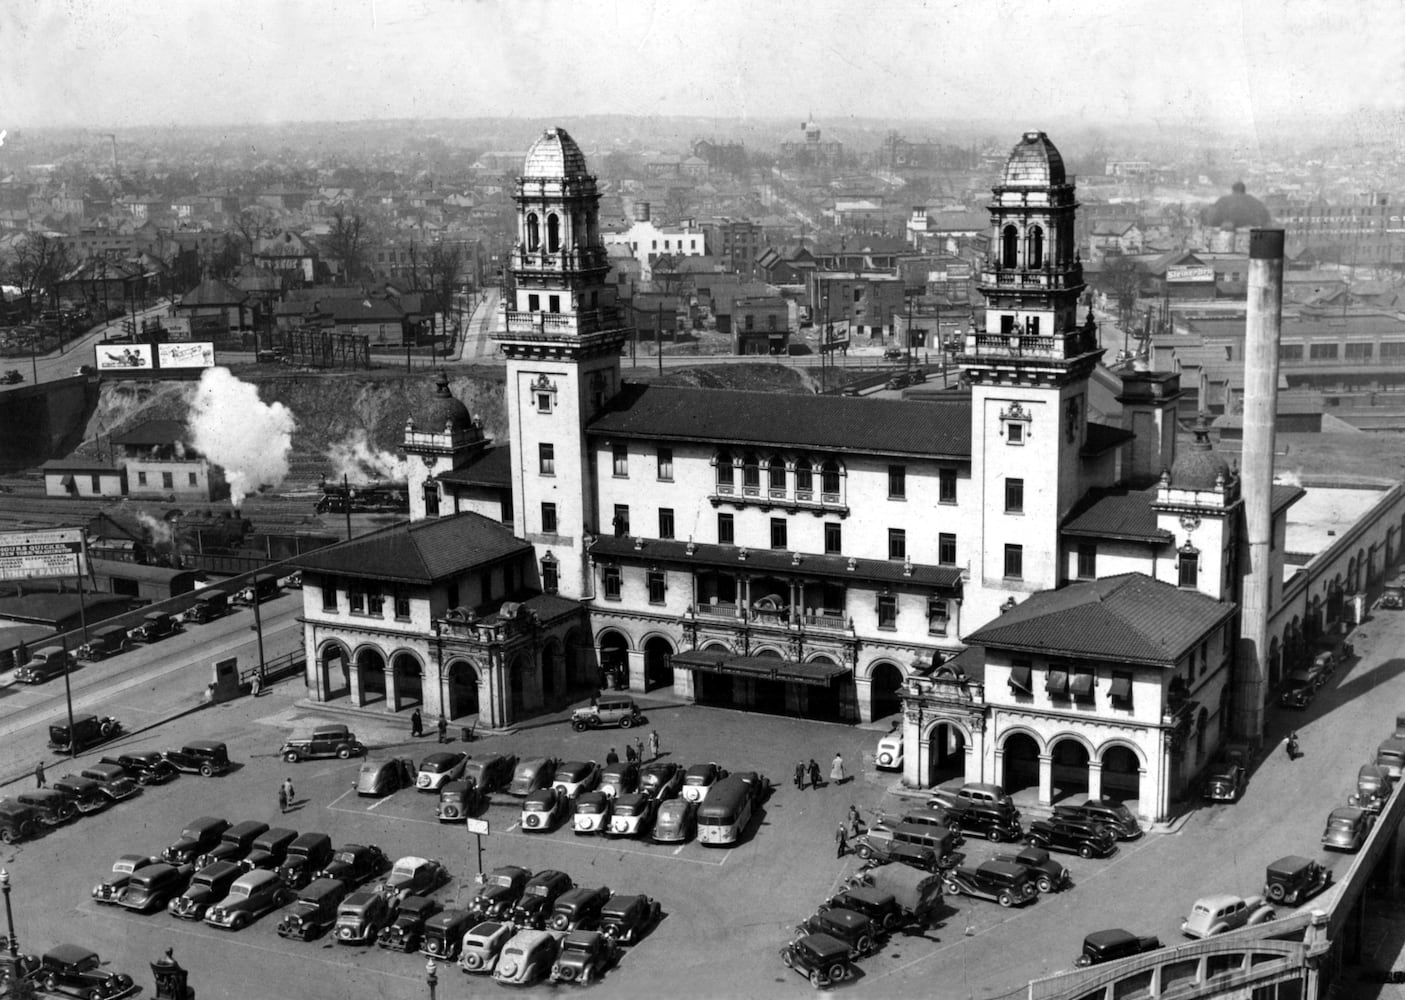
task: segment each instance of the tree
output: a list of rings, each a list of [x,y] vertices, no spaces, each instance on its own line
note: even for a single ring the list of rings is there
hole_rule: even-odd
[[[217,249],[209,257],[206,265],[210,277],[225,279],[234,273],[240,266],[242,262],[242,252],[239,239],[232,234],[226,233]]]
[[[16,245],[9,269],[10,276],[26,304],[26,311],[32,319],[35,313],[35,296],[47,293],[51,301],[57,301],[57,282],[67,275],[75,266],[68,244],[42,233],[32,233]]]
[[[1119,311],[1119,325],[1125,329],[1129,316],[1135,305],[1142,277],[1142,273],[1136,262],[1126,256],[1108,256],[1102,279],[1116,301]]]
[[[343,206],[337,206],[333,211],[333,222],[331,230],[324,242],[328,255],[341,263],[343,283],[348,283],[359,280],[366,270],[365,228],[364,221],[360,214],[354,213],[348,216]]]
[[[261,206],[250,206],[240,211],[233,221],[234,228],[238,233],[242,242],[244,252],[252,259],[256,244],[260,240],[272,234],[273,228],[269,210]]]

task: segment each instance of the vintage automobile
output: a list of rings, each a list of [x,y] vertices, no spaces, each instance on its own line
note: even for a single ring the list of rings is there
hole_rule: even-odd
[[[597,790],[613,798],[622,794],[638,790],[640,774],[638,764],[634,762],[620,762],[613,764],[606,764]]]
[[[459,966],[466,973],[492,973],[504,944],[517,932],[517,928],[512,922],[484,921],[476,924],[465,933],[462,939]]]
[[[842,908],[819,910],[796,927],[796,936],[817,933],[827,934],[843,942],[848,947],[850,959],[858,959],[873,954],[877,949],[878,929],[870,918],[860,913]]]
[[[945,858],[929,847],[897,840],[893,837],[891,829],[875,825],[865,834],[855,840],[852,845],[855,852],[865,863],[880,864],[899,863],[931,873],[943,871]],[[964,855],[953,855],[948,857],[964,859]]]
[[[644,894],[613,895],[600,910],[599,929],[620,944],[631,945],[637,942],[662,918],[661,904]]]
[[[282,865],[290,846],[298,837],[297,831],[283,828],[270,828],[254,839],[248,854],[239,862],[245,872],[256,868],[276,870]]]
[[[1321,840],[1322,845],[1327,848],[1349,852],[1355,852],[1363,846],[1373,827],[1376,817],[1374,813],[1362,808],[1350,806],[1343,806],[1335,809],[1330,813]]]
[[[1386,769],[1393,780],[1401,779],[1402,775],[1405,771],[1405,738],[1393,736],[1382,741],[1378,746],[1374,762]]]
[[[24,382],[24,375],[17,369],[8,369],[0,377],[0,384],[18,384]]]
[[[290,737],[281,747],[279,753],[286,762],[295,763],[305,759],[328,758],[348,759],[353,756],[362,756],[365,752],[365,747],[345,724],[319,726],[307,735]]]
[[[597,928],[603,908],[610,898],[610,890],[606,887],[591,888],[577,887],[562,894],[557,900],[546,926],[554,931],[566,931]]]
[[[658,762],[641,767],[639,791],[649,795],[658,802],[677,796],[682,786],[683,778],[683,771],[679,764],[669,762]]]
[[[566,795],[554,786],[532,792],[524,800],[521,812],[521,825],[524,832],[552,832],[566,817],[569,805],[569,801]]]
[[[1072,885],[1071,876],[1067,868],[1049,855],[1048,851],[1037,847],[1025,847],[1014,854],[996,854],[991,860],[1018,865],[1024,867],[1040,892],[1044,893],[1065,889]]]
[[[66,774],[52,781],[49,787],[70,797],[79,813],[87,814],[105,810],[112,800],[105,795],[96,781],[79,775]]]
[[[578,732],[609,726],[616,726],[626,729],[642,724],[644,720],[632,698],[623,694],[598,697],[595,704],[572,710],[571,725]]]
[[[1105,857],[1116,852],[1117,846],[1112,834],[1104,825],[1055,816],[1047,820],[1036,820],[1030,824],[1025,840],[1027,846],[1078,854],[1082,858]]]
[[[608,828],[613,799],[603,791],[598,790],[585,793],[575,800],[572,830],[578,835],[595,834],[605,832]]]
[[[0,800],[0,843],[11,844],[33,836],[42,824],[40,816],[36,809],[14,801]]]
[[[119,895],[129,882],[132,875],[142,869],[161,862],[159,858],[135,854],[124,854],[113,863],[110,874],[100,883],[93,887],[91,894],[96,903],[115,904]]]
[[[470,911],[462,909],[445,909],[426,920],[420,953],[432,958],[447,962],[453,960],[458,956],[465,936],[470,926],[476,922]]]
[[[338,944],[367,944],[375,942],[383,928],[391,922],[392,908],[384,896],[372,889],[363,889],[354,892],[345,898],[339,905],[334,932],[334,938]]]
[[[1066,806],[1062,805],[1054,807],[1054,815],[1107,827],[1117,840],[1134,840],[1142,836],[1143,832],[1137,819],[1122,802],[1106,799],[1090,799],[1079,805]]]
[[[1397,575],[1386,582],[1380,597],[1376,603],[1376,608],[1397,610],[1405,609],[1405,575]]]
[[[308,832],[300,835],[287,847],[284,858],[275,870],[283,884],[292,889],[300,889],[313,881],[319,871],[333,859],[332,843],[328,834],[317,832]]]
[[[421,792],[437,793],[446,782],[460,778],[465,768],[468,755],[462,752],[437,752],[429,755],[420,763],[416,776],[415,787]]]
[[[645,792],[640,791],[622,794],[612,801],[610,821],[607,835],[613,837],[643,837],[648,831],[659,803]]]
[[[1159,949],[1163,946],[1156,936],[1137,936],[1123,929],[1109,929],[1091,933],[1085,937],[1082,950],[1075,960],[1075,965],[1081,968],[1112,961]]]
[[[1274,920],[1277,914],[1265,901],[1264,897],[1255,895],[1246,898],[1227,894],[1219,894],[1199,898],[1195,901],[1187,918],[1181,925],[1182,933],[1188,937],[1204,938],[1246,926],[1252,926]]]
[[[114,718],[89,714],[74,716],[71,730],[67,723],[56,723],[49,726],[48,746],[56,752],[64,754],[80,752],[87,748],[116,738],[123,733],[122,723]]]
[[[1388,769],[1378,764],[1369,763],[1359,767],[1356,790],[1348,799],[1348,804],[1376,813],[1381,811],[1393,792],[1394,782],[1389,773]]]
[[[1308,681],[1290,681],[1281,692],[1279,700],[1280,706],[1298,710],[1304,710],[1309,707],[1316,693],[1316,687]]]
[[[281,918],[277,926],[277,933],[283,937],[309,941],[335,926],[339,906],[347,894],[347,887],[338,879],[317,879],[299,890],[296,899]]]
[[[492,974],[495,980],[501,983],[523,985],[535,983],[547,977],[559,953],[559,942],[557,936],[545,931],[523,930],[517,932],[504,944]]]
[[[133,873],[115,900],[117,905],[142,913],[152,912],[166,906],[171,899],[183,892],[193,874],[192,866],[188,864],[175,865],[161,862],[145,866]]]
[[[45,991],[96,1000],[114,1000],[136,994],[139,990],[131,976],[121,973],[104,971],[98,954],[79,945],[63,944],[46,951],[25,978]]]
[[[88,641],[78,647],[76,654],[79,659],[95,661],[119,654],[131,648],[126,627],[113,625],[97,628],[90,633]]]
[[[219,843],[223,835],[230,825],[226,819],[206,816],[196,819],[184,827],[179,838],[162,852],[162,859],[171,864],[184,864],[193,863],[199,856]]]
[[[927,807],[904,813],[899,823],[891,825],[894,830],[901,826],[930,828],[935,839],[927,843],[940,853],[948,853],[965,842],[965,838],[959,827],[954,825],[954,817],[950,811],[943,812]],[[882,826],[890,826],[889,822],[884,817],[875,825]]]
[[[900,730],[885,734],[880,738],[875,751],[875,767],[881,770],[899,771],[903,769],[905,761],[904,740]]]
[[[1267,866],[1264,895],[1274,902],[1296,905],[1325,889],[1332,881],[1332,872],[1317,862],[1300,856],[1290,855],[1278,859]]]
[[[171,915],[182,919],[201,920],[210,906],[227,896],[233,883],[245,871],[237,862],[219,861],[198,869],[183,892],[168,902],[167,909]]]
[[[527,882],[522,895],[510,912],[510,921],[518,928],[528,928],[543,929],[556,901],[561,895],[575,887],[574,883],[566,873],[555,870],[544,870],[532,876]]]
[[[513,908],[522,895],[533,874],[530,870],[516,866],[500,866],[484,875],[482,886],[467,908],[474,920],[507,920]]]
[[[1025,831],[1021,825],[1019,812],[1010,805],[980,802],[960,802],[945,807],[945,814],[953,828],[982,835],[992,842],[1017,841],[1023,837]]]
[[[243,821],[228,828],[222,835],[219,843],[194,860],[197,871],[217,861],[240,862],[253,848],[254,842],[268,830],[268,824],[258,821]]]
[[[1247,783],[1247,771],[1240,763],[1220,762],[1211,766],[1205,778],[1202,793],[1203,797],[1210,801],[1218,801],[1233,802],[1238,800],[1242,795]]]
[[[939,866],[944,869],[964,862],[964,854],[955,849],[962,838],[959,831],[929,822],[913,822],[905,818],[900,822],[891,825],[885,822],[876,822],[869,829],[867,839],[870,844],[886,838],[896,842],[930,849],[938,859]],[[927,809],[924,814],[931,813]]]
[[[220,741],[208,740],[195,740],[187,743],[178,749],[163,752],[163,757],[176,769],[184,773],[197,773],[206,777],[210,777],[227,773],[231,767],[226,744]]]
[[[181,628],[179,620],[175,615],[165,612],[152,612],[143,616],[142,622],[128,630],[128,638],[130,642],[152,643],[176,634]]]
[[[463,822],[485,804],[486,798],[480,793],[476,784],[471,781],[460,779],[445,783],[439,790],[439,801],[436,807],[436,816],[441,823],[454,822]]]
[[[164,784],[178,777],[179,772],[162,757],[159,752],[150,751],[121,754],[116,756],[99,758],[101,763],[114,764],[124,769],[142,785]]]
[[[392,906],[399,906],[402,900],[411,895],[427,895],[448,882],[450,876],[441,861],[414,856],[406,856],[397,860],[386,877],[378,882],[374,888],[383,895]]]
[[[340,879],[351,889],[386,871],[390,864],[389,860],[381,849],[374,845],[347,844],[337,850],[331,859],[317,874],[318,878],[330,877]]]
[[[1002,805],[1014,809],[1013,801],[1001,786],[992,783],[968,782],[955,789],[947,788],[936,788],[928,801],[928,808],[951,809],[973,804],[988,805]]]
[[[490,755],[482,757],[470,757],[465,766],[462,778],[473,783],[484,796],[505,788],[511,781],[519,759],[514,755]]]
[[[679,843],[687,841],[696,835],[696,818],[698,807],[696,802],[681,798],[677,798],[658,803],[652,828],[652,839],[658,843]]]
[[[360,766],[357,779],[353,786],[359,796],[380,797],[394,792],[400,789],[414,786],[416,773],[413,763],[407,758],[395,757],[381,760],[364,760]]]
[[[878,888],[866,885],[857,885],[844,888],[827,898],[817,909],[821,912],[832,909],[845,909],[867,916],[875,926],[885,933],[891,933],[904,923],[904,918],[895,896]]]
[[[558,766],[552,785],[568,798],[574,798],[581,794],[593,790],[599,783],[601,772],[599,765],[594,761],[568,761]]]
[[[782,963],[807,978],[814,988],[819,989],[833,985],[846,979],[850,973],[849,959],[850,947],[842,941],[826,933],[816,933],[802,935],[779,950]]]
[[[272,870],[256,869],[240,876],[233,882],[227,895],[207,911],[204,921],[209,925],[238,931],[264,914],[284,905],[293,895]]]
[[[615,945],[611,939],[599,931],[574,931],[565,935],[561,941],[559,951],[550,973],[551,981],[587,985],[603,976],[615,959]]]
[[[385,949],[409,953],[419,949],[426,921],[442,909],[442,905],[436,900],[420,895],[409,895],[402,898],[395,909],[393,921],[382,929],[377,940],[377,945]]]
[[[79,775],[95,781],[100,792],[112,802],[119,802],[140,794],[141,788],[135,777],[131,776],[127,770],[119,765],[99,763],[91,763],[80,770]]]
[[[959,866],[944,872],[944,887],[947,894],[954,895],[966,895],[996,901],[1003,907],[1022,905],[1036,900],[1039,893],[1036,883],[1030,879],[1025,866],[995,861],[987,861],[974,866]]]
[[[714,762],[690,766],[685,773],[680,793],[682,798],[694,803],[700,803],[704,801],[709,790],[717,782],[728,776],[728,772]]]
[[[208,590],[197,595],[195,602],[181,614],[181,620],[186,623],[205,624],[229,613],[228,594],[220,590]]]
[[[554,778],[558,759],[539,757],[520,761],[515,768],[513,777],[506,790],[507,794],[520,798],[524,798],[533,792],[550,786]]]
[[[62,646],[47,646],[33,651],[28,661],[14,672],[14,679],[20,683],[29,684],[42,683],[54,677],[60,676],[74,665],[71,657]]]
[[[71,798],[58,791],[46,788],[20,792],[14,796],[14,801],[21,805],[31,807],[37,815],[38,821],[42,826],[57,826],[67,822],[77,815],[76,805]]]
[[[904,923],[924,928],[932,924],[938,917],[943,907],[943,881],[939,875],[921,872],[917,869],[899,864],[887,864],[862,868],[848,879],[848,884],[854,887],[865,886],[880,890],[894,898],[902,915]]]

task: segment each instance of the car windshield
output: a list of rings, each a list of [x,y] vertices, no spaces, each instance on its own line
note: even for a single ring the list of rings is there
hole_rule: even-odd
[[[1329,826],[1333,829],[1342,830],[1349,830],[1354,827],[1355,821],[1351,818],[1344,818],[1333,818],[1330,822]]]
[[[562,952],[580,952],[584,953],[591,951],[591,942],[581,940],[573,941],[568,939],[563,944]]]
[[[232,886],[229,895],[232,897],[238,897],[245,898],[249,896],[251,891],[251,887],[246,885],[236,885]]]
[[[113,872],[121,874],[132,874],[136,869],[136,865],[134,861],[119,861],[113,865]]]
[[[687,776],[684,782],[691,786],[698,786],[710,783],[711,775],[708,773],[694,773]]]
[[[604,812],[605,806],[605,799],[588,799],[579,801],[577,805],[577,812],[591,814]]]
[[[351,864],[355,862],[356,856],[354,852],[348,851],[340,851],[334,857],[334,861],[346,864]]]
[[[432,759],[432,758],[423,762],[422,770],[433,772],[443,772],[452,768],[456,762],[454,759]]]
[[[549,811],[554,800],[548,799],[528,800],[524,805],[524,811]]]
[[[494,885],[502,887],[510,887],[513,882],[513,876],[506,874],[491,875],[487,880],[486,884],[490,885]]]
[[[521,957],[524,953],[521,948],[513,947],[509,947],[504,949],[503,954],[504,957]]]
[[[629,802],[617,803],[614,810],[617,815],[624,816],[632,816],[641,813],[644,807],[644,803]]]
[[[391,877],[403,879],[412,878],[417,870],[415,865],[404,865],[396,864],[392,870]]]

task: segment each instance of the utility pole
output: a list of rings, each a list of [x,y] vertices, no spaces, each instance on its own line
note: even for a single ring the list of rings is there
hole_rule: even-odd
[[[662,331],[663,299],[660,298],[657,309],[655,335],[655,344],[658,372],[661,376],[663,372],[662,357]]]

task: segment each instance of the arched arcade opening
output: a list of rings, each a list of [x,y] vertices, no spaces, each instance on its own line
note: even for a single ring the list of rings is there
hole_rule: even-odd
[[[666,638],[656,636],[646,640],[644,645],[645,691],[651,691],[660,688],[671,688],[674,682],[672,662],[674,647]]]
[[[875,723],[888,716],[894,715],[901,711],[902,704],[900,690],[904,682],[904,676],[901,669],[895,663],[882,661],[873,666],[870,672],[870,697],[872,709],[872,718]]]
[[[1002,763],[1001,784],[1009,795],[1028,788],[1038,789],[1040,780],[1040,746],[1032,735],[1022,732],[1015,732],[1006,736],[1002,745]]]
[[[965,779],[966,747],[966,736],[961,728],[949,722],[937,722],[928,732],[926,785],[935,787],[949,781]]]

